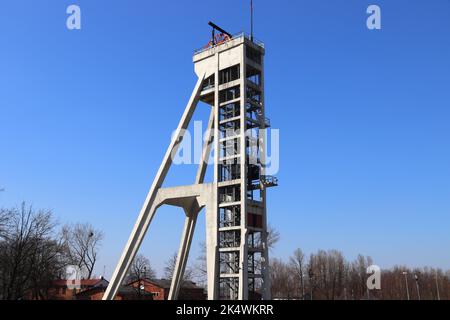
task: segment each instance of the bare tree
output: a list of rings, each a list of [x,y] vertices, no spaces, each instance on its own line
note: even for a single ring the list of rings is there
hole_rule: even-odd
[[[17,299],[24,298],[27,293],[32,293],[29,298],[42,299],[46,297],[46,292],[52,280],[58,279],[64,271],[63,248],[61,244],[53,238],[56,223],[53,219],[51,210],[34,210],[23,203],[20,208],[15,208],[1,211],[6,212],[9,219],[6,230],[7,237],[0,240],[0,298],[5,299]]]
[[[35,253],[32,257],[31,262],[33,266],[30,273],[30,298],[39,300],[48,299],[48,290],[53,287],[52,280],[61,279],[65,274],[65,268],[67,265],[66,257],[64,253],[64,248],[59,240],[48,240],[46,241],[41,241],[37,246]]]
[[[347,281],[348,277],[346,273],[348,269],[348,264],[345,260],[342,253],[336,250],[330,250],[328,251],[320,250],[315,254],[311,254],[307,268],[309,277],[309,293],[315,300],[320,299],[324,299],[331,300],[345,298],[346,296]]]
[[[367,267],[372,264],[372,259],[369,257],[365,257],[359,254],[355,261],[350,264],[349,276],[350,280],[351,295],[353,299],[363,299],[367,298],[367,288],[366,284],[367,276]]]
[[[66,250],[70,263],[78,267],[81,271],[84,278],[89,279],[92,277],[93,271],[98,258],[98,254],[101,243],[103,239],[103,234],[100,230],[95,230],[92,225],[87,223],[85,224],[67,225],[62,228],[62,238],[66,246]]]
[[[126,278],[126,282],[129,283],[140,280],[145,279],[153,279],[157,276],[155,270],[151,267],[149,259],[142,254],[138,254],[133,260],[132,262]]]
[[[197,260],[194,267],[195,272],[194,276],[196,281],[196,283],[205,288],[207,288],[207,268],[206,247],[206,242],[202,242],[198,245],[200,245],[200,254],[197,258],[196,260]]]
[[[288,264],[284,263],[281,259],[275,259],[271,259],[270,266],[271,290],[272,298],[277,299],[296,299],[295,292],[294,285],[295,287],[295,281],[292,273]]]
[[[330,250],[327,254],[327,266],[328,276],[329,282],[327,290],[328,292],[327,297],[332,300],[340,298],[343,293],[343,287],[345,264],[343,255],[340,251],[334,250]]]
[[[299,248],[295,250],[293,255],[290,259],[290,266],[292,270],[295,274],[295,279],[299,284],[298,296],[302,299],[304,299],[305,295],[305,291],[304,278],[306,265],[305,261],[305,257],[301,249]]]
[[[177,253],[174,253],[169,259],[166,263],[166,265],[164,269],[166,279],[172,279],[173,275],[176,265],[177,257]],[[188,266],[187,265],[184,274],[183,281],[191,281],[194,277],[194,272],[192,268]]]
[[[8,229],[10,220],[10,216],[9,212],[5,209],[0,209],[0,239],[6,239],[7,237]]]
[[[268,247],[270,250],[274,249],[275,245],[279,242],[280,238],[280,234],[279,231],[269,224],[267,227],[267,243]]]
[[[156,273],[152,267],[151,267],[149,259],[142,255],[143,254],[138,254],[133,260],[124,282],[125,285],[132,284],[131,288],[132,287],[136,293],[137,299],[141,299],[144,292],[142,286],[145,286],[143,280],[149,279],[153,279],[156,277]]]

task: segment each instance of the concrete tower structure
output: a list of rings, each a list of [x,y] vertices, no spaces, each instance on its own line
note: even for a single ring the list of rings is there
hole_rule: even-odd
[[[277,178],[265,175],[266,131],[271,122],[265,117],[264,92],[264,46],[243,34],[232,36],[213,24],[214,29],[211,41],[207,47],[195,53],[193,59],[198,80],[175,134],[171,142],[120,260],[103,299],[113,299],[141,243],[157,209],[164,204],[182,208],[186,216],[185,223],[172,282],[169,299],[176,299],[181,286],[198,215],[204,207],[206,212],[206,239],[208,300],[229,300],[270,299],[269,251],[267,237],[266,188],[278,185]],[[207,138],[203,147],[202,157],[198,170],[196,180],[193,185],[170,188],[161,188],[172,162],[172,157],[177,151],[199,101],[211,107]],[[214,146],[214,181],[205,184],[205,175],[212,146]],[[221,32],[215,36],[215,30]]]

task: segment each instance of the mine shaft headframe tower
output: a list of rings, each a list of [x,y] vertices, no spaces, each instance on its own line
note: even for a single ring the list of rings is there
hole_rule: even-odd
[[[206,208],[206,239],[208,300],[241,300],[270,299],[269,251],[267,237],[266,188],[278,185],[277,178],[265,175],[266,139],[266,130],[271,124],[265,116],[264,93],[264,45],[251,39],[244,34],[233,36],[211,23],[214,31],[212,38],[207,47],[195,52],[193,59],[198,80],[175,134],[170,144],[129,239],[103,298],[107,300],[114,299],[136,254],[157,209],[164,204],[181,207],[184,211],[186,219],[168,299],[177,299],[186,266],[198,214],[202,209]],[[212,107],[208,127],[208,135],[204,145],[196,180],[193,185],[170,188],[161,188],[172,162],[172,155],[176,153],[199,100]],[[213,145],[214,151],[214,180],[211,184],[204,181],[207,163]]]
[[[267,226],[266,205],[266,188],[277,184],[276,179],[266,176],[264,166],[266,153],[265,144],[266,129],[270,126],[270,121],[265,117],[264,94],[264,58],[265,50],[263,44],[252,41],[245,35],[230,37],[228,33],[222,32],[228,39],[194,55],[195,73],[200,74],[205,71],[205,79],[200,99],[214,108],[214,133],[215,163],[214,167],[215,189],[217,196],[217,208],[211,217],[207,217],[207,246],[208,266],[208,279],[209,297],[214,299],[237,300],[257,299],[260,295],[263,299],[270,299],[270,282],[268,268]]]

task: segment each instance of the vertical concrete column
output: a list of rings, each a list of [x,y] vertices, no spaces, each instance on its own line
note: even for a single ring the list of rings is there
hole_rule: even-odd
[[[206,212],[206,233],[207,255],[207,266],[208,288],[208,300],[217,300],[219,296],[219,283],[218,244],[218,222],[219,224],[218,213],[219,209],[218,205],[219,201],[217,196],[218,190],[217,185],[219,178],[218,166],[220,150],[219,145],[220,140],[219,129],[219,53],[215,52],[215,86],[214,109],[214,180],[213,201],[212,205],[208,206]]]
[[[247,224],[247,167],[248,165],[246,157],[246,79],[246,49],[245,42],[241,45],[240,62],[240,89],[241,93],[240,106],[240,159],[241,181],[241,240],[240,249],[239,294],[239,300],[248,300],[248,252],[247,239],[248,235]]]
[[[262,267],[263,287],[262,296],[263,300],[271,300],[271,293],[270,270],[269,261],[268,234],[267,229],[268,225],[267,220],[267,208],[266,189],[263,185],[261,193],[263,202],[263,230],[262,235],[263,251],[262,255],[263,259],[262,263]],[[267,137],[267,128],[264,127],[264,130],[262,130],[259,141],[260,155],[261,160],[262,164],[261,173],[262,175],[266,175],[266,169]],[[262,113],[262,118],[265,123],[265,90],[264,59],[264,55],[261,58],[261,91]]]

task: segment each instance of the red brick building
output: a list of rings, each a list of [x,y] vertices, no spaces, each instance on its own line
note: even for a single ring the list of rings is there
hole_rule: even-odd
[[[147,293],[152,295],[153,300],[167,300],[170,290],[171,280],[163,279],[145,279],[133,282],[127,285],[136,288],[140,288]],[[206,300],[206,294],[203,288],[197,286],[194,282],[190,281],[185,281],[182,285],[179,295],[178,300]]]
[[[116,296],[115,300],[151,300],[153,299],[151,294],[141,291],[140,291],[135,288],[128,286],[121,286]],[[106,287],[93,287],[95,288],[88,289],[84,291],[79,292],[76,296],[76,300],[101,300],[106,290]]]
[[[47,291],[47,296],[49,300],[75,300],[77,294],[83,291],[98,287],[105,287],[105,289],[109,282],[102,278],[98,279],[79,280],[78,284],[73,280],[57,280],[53,281],[50,287]]]
[[[48,300],[101,300],[109,282],[103,278],[98,279],[80,280],[77,285],[73,280],[59,280],[53,281],[47,292],[46,296]],[[121,286],[116,296],[115,300],[167,300],[170,289],[171,281],[164,279],[145,279],[133,282],[125,286]],[[179,295],[179,300],[205,300],[206,296],[204,289],[199,287],[194,283],[190,281],[183,282]],[[30,293],[25,299],[33,299]]]

